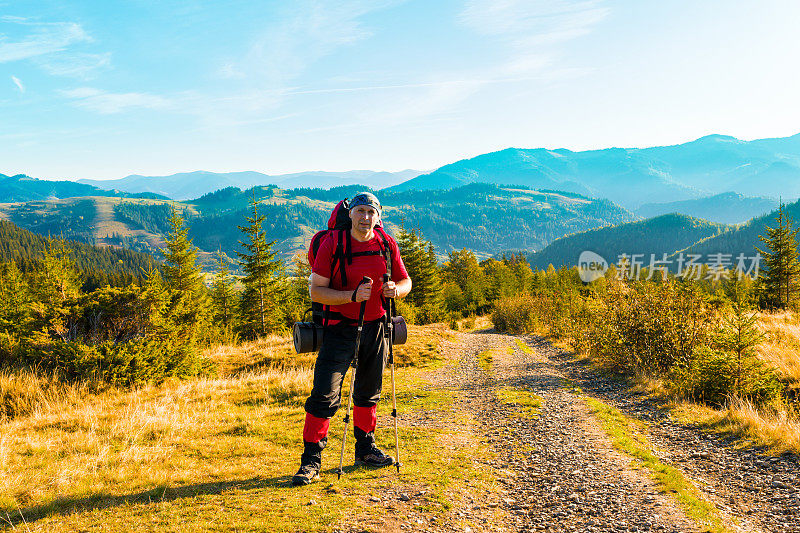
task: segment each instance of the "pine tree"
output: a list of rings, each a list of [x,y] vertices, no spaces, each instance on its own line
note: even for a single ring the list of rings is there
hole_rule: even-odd
[[[215,315],[215,321],[226,328],[231,324],[233,316],[233,312],[236,302],[236,292],[234,288],[234,282],[230,273],[229,262],[222,252],[218,250],[217,257],[217,267],[214,278],[211,294]]]
[[[764,258],[766,265],[766,270],[763,282],[767,304],[780,308],[790,307],[796,301],[800,291],[800,262],[798,262],[798,254],[796,237],[800,228],[794,228],[793,220],[784,213],[784,204],[781,203],[775,220],[776,224],[774,228],[766,227],[767,236],[759,236],[760,240],[765,243],[768,251],[757,249]]]
[[[723,313],[721,327],[717,333],[715,340],[719,347],[736,357],[736,368],[734,376],[734,387],[737,394],[742,396],[742,381],[745,376],[745,370],[753,366],[756,358],[756,346],[765,339],[765,334],[759,331],[757,323],[759,318],[757,313],[752,309],[752,296],[746,282],[733,279],[724,284],[724,288],[729,304],[729,309]]]
[[[402,259],[413,285],[413,289],[406,299],[407,302],[415,306],[418,314],[417,321],[424,324],[439,320],[443,316],[441,275],[438,265],[438,261],[432,243],[425,241],[417,230],[407,231],[403,229],[399,232],[397,240]]]
[[[240,321],[240,331],[243,336],[253,338],[266,335],[280,327],[281,317],[280,303],[282,300],[282,284],[278,281],[283,269],[280,261],[275,258],[276,254],[272,249],[275,241],[267,242],[265,232],[262,227],[265,216],[258,213],[259,202],[254,193],[249,202],[253,216],[246,216],[247,226],[237,226],[247,237],[247,241],[239,241],[247,252],[237,252],[244,276],[241,280],[244,288],[239,301]]]
[[[70,307],[79,295],[82,282],[82,277],[76,266],[70,250],[63,239],[47,239],[45,250],[32,276],[32,280],[29,285],[32,290],[32,302],[31,307],[33,322],[33,328],[46,336],[56,334],[66,339],[70,334],[67,318],[70,313]]]
[[[286,320],[287,324],[299,321],[303,319],[307,311],[311,306],[311,301],[309,291],[309,278],[312,272],[312,268],[308,261],[307,255],[303,252],[295,254],[293,261],[292,275],[288,282],[286,314]]]
[[[150,263],[144,273],[145,278],[140,299],[140,313],[139,320],[143,325],[142,329],[144,336],[155,338],[162,341],[169,341],[172,337],[175,327],[169,312],[171,301],[170,292],[158,270]]]
[[[18,338],[20,335],[24,335],[29,326],[30,316],[31,290],[25,277],[14,261],[0,264],[0,333],[5,333]]]
[[[197,249],[188,238],[188,230],[180,213],[173,206],[169,220],[170,230],[165,240],[166,246],[162,251],[165,258],[164,271],[164,284],[170,292],[171,301],[170,310],[174,321],[180,332],[187,340],[194,341],[196,334],[208,324],[210,317],[210,309],[207,290],[200,269],[197,265]]]

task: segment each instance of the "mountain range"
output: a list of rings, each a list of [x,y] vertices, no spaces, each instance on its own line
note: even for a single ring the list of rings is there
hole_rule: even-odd
[[[579,255],[584,251],[596,252],[610,263],[617,263],[620,255],[638,255],[648,265],[652,253],[660,260],[664,254],[669,256],[702,240],[711,238],[731,229],[732,226],[710,222],[685,215],[672,213],[644,220],[590,230],[573,234],[556,240],[540,251],[529,255],[529,261],[532,267],[545,269],[551,264],[557,268],[577,265]]]
[[[19,202],[25,202],[34,200],[59,199],[75,197],[96,196],[142,198],[157,198],[166,199],[166,197],[151,193],[132,193],[119,190],[111,190],[101,189],[95,186],[68,181],[55,181],[41,180],[21,174],[12,176],[0,174],[0,203]]]
[[[575,192],[592,197],[605,197],[630,209],[640,208],[641,204],[671,202],[699,198],[730,191],[749,196],[791,199],[800,198],[800,134],[791,137],[743,141],[730,136],[710,135],[691,142],[671,146],[644,148],[614,148],[575,152],[565,149],[531,149],[511,148],[452,163],[392,187],[392,191],[415,189],[442,189],[475,182],[524,185],[536,189],[552,189]]]
[[[398,172],[389,172],[364,170],[337,172],[314,171],[277,175],[270,175],[252,171],[221,173],[201,171],[174,174],[166,176],[152,176],[130,175],[120,179],[104,180],[78,179],[78,183],[106,189],[110,188],[131,193],[153,193],[177,200],[188,200],[227,187],[246,189],[256,186],[273,184],[285,189],[304,187],[329,188],[338,186],[359,184],[375,190],[398,184],[422,173],[409,169]]]
[[[614,148],[584,151],[511,148],[459,161],[424,174],[411,170],[395,173],[369,171],[311,172],[272,176],[255,172],[218,173],[196,172],[150,177],[134,175],[119,180],[43,181],[23,175],[0,176],[0,217],[40,234],[62,235],[93,244],[113,245],[153,253],[162,245],[171,208],[182,211],[206,262],[217,249],[234,256],[249,195],[260,196],[267,235],[285,257],[306,247],[311,234],[323,227],[335,202],[367,187],[378,193],[385,206],[389,230],[396,231],[399,225],[418,230],[435,245],[441,260],[453,249],[470,248],[481,258],[511,250],[529,252],[534,266],[573,264],[582,249],[593,250],[611,260],[620,253],[670,254],[697,249],[703,253],[752,253],[780,198],[790,201],[800,195],[800,136],[746,141],[713,134],[684,144],[646,148]],[[800,220],[800,208],[795,202],[787,207]]]

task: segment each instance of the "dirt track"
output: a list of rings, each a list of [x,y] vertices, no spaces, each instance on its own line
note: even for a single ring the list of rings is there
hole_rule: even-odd
[[[800,470],[796,456],[771,458],[754,451],[738,451],[719,439],[674,422],[649,399],[627,392],[621,384],[592,372],[587,366],[540,338],[531,336],[523,340],[533,351],[529,355],[516,345],[516,338],[487,332],[462,333],[443,347],[459,364],[434,375],[434,385],[458,389],[456,409],[476,420],[475,431],[482,431],[499,458],[492,465],[504,487],[498,502],[509,513],[504,525],[481,525],[480,514],[491,502],[473,500],[462,516],[476,521],[471,530],[540,531],[651,531],[684,532],[706,530],[688,519],[674,497],[661,493],[646,471],[637,467],[631,458],[616,452],[588,408],[583,395],[599,399],[646,423],[648,439],[656,446],[656,454],[664,462],[680,468],[706,499],[715,505],[730,531],[775,532],[800,532]],[[531,421],[518,417],[514,407],[503,406],[495,396],[500,387],[521,387],[533,391],[544,400],[538,417]],[[509,346],[514,350],[496,350],[491,368],[481,368],[476,357],[486,349]],[[458,529],[441,523],[430,530]]]

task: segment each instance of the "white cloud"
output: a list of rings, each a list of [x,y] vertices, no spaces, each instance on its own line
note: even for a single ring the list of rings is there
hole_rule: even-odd
[[[0,63],[28,60],[46,72],[52,75],[89,79],[93,73],[99,69],[110,66],[111,53],[93,53],[76,51],[75,47],[94,42],[80,24],[69,22],[41,22],[20,17],[2,16],[0,20]]]
[[[556,46],[587,34],[609,14],[610,10],[602,4],[604,0],[469,0],[459,17],[460,23],[481,35],[493,37],[509,46],[509,59],[498,67],[498,71],[508,75],[538,72],[556,63]]]
[[[36,61],[42,69],[52,75],[63,76],[85,79],[93,77],[92,75],[100,69],[109,67],[111,63],[111,53],[72,53],[68,54],[54,54]]]
[[[341,47],[355,43],[373,35],[358,19],[372,12],[381,10],[406,0],[348,0],[336,2],[322,2],[314,0],[304,0],[287,4],[289,11],[277,17],[274,25],[265,28],[241,60],[232,60],[218,70],[222,77],[244,77],[260,82],[273,89],[281,87],[304,72],[310,65]]]
[[[3,17],[1,22],[24,27],[28,30],[23,37],[13,40],[0,33],[0,63],[23,60],[60,52],[77,43],[92,41],[90,37],[79,24],[67,22],[46,23],[40,22],[33,22],[16,17]]]
[[[20,93],[25,94],[26,90],[24,85],[20,79],[13,75],[11,75],[11,79],[13,82],[17,87]]]
[[[459,18],[462,23],[480,34],[489,35],[500,35],[507,39],[525,44],[533,42],[546,43],[554,43],[569,40],[590,32],[593,26],[605,18],[610,11],[598,0],[576,1],[572,0],[469,0]]]
[[[136,92],[120,93],[112,93],[89,87],[83,87],[69,90],[61,91],[63,95],[73,100],[76,105],[103,114],[114,114],[136,108],[151,109],[166,109],[172,107],[172,101],[162,96]]]

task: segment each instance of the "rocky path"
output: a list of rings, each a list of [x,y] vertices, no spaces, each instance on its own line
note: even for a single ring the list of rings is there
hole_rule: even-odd
[[[800,484],[797,457],[763,457],[754,451],[737,451],[718,439],[674,423],[649,399],[628,393],[618,382],[600,376],[564,352],[535,336],[523,340],[532,350],[521,350],[514,337],[485,332],[460,334],[444,348],[459,360],[453,371],[437,373],[433,385],[459,389],[456,409],[473,417],[498,457],[492,463],[504,487],[499,498],[509,517],[502,526],[491,526],[508,531],[633,531],[682,532],[705,531],[687,518],[674,497],[661,493],[646,471],[636,467],[631,458],[615,451],[587,407],[583,395],[594,397],[648,423],[648,436],[663,461],[681,469],[710,502],[714,503],[730,531],[800,532]],[[534,420],[521,418],[515,408],[498,402],[497,390],[508,387],[530,390],[543,399],[539,414]],[[494,348],[492,365],[479,365],[478,354]]]

